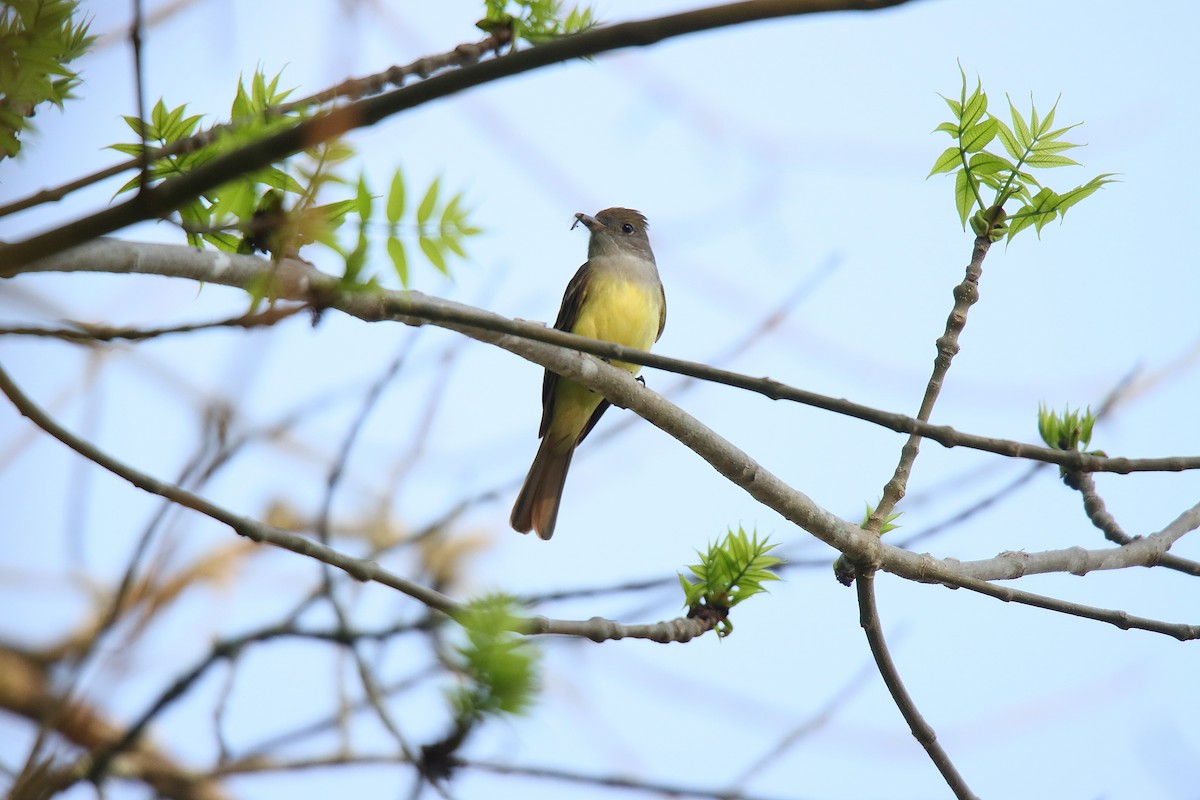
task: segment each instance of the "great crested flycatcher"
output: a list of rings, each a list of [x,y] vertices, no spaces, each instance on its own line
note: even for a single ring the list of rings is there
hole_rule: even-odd
[[[554,328],[647,351],[662,334],[666,317],[665,296],[648,238],[646,218],[638,211],[611,207],[592,216],[577,212],[575,224],[583,223],[590,231],[588,258],[568,284]],[[552,538],[568,468],[576,446],[587,436],[609,405],[602,395],[546,369],[542,392],[542,416],[538,434],[542,441],[509,518],[514,529],[524,534],[534,529],[543,540]],[[641,365],[612,362],[636,375]]]

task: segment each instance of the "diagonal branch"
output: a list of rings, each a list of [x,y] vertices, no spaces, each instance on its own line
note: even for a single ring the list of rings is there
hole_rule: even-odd
[[[959,337],[965,326],[969,309],[978,299],[982,265],[992,242],[986,235],[976,237],[971,257],[962,282],[955,287],[953,294],[955,302],[946,322],[945,332],[936,341],[937,352],[932,373],[916,416],[918,420],[929,421],[954,356],[959,352]],[[881,500],[865,525],[878,535],[882,525],[905,494],[912,467],[919,452],[921,436],[913,433],[902,448],[899,461],[892,477],[884,487]]]
[[[936,733],[920,713],[904,685],[888,649],[879,620],[875,597],[874,582],[875,573],[865,564],[859,567],[856,584],[860,613],[860,622],[881,675],[898,708],[909,725],[912,735],[923,747],[957,798],[961,800],[978,800],[958,771],[937,739]]]
[[[717,471],[759,501],[849,557],[910,579],[971,588],[965,581],[1014,578],[1033,573],[1064,572],[1081,575],[1091,571],[1155,565],[1178,538],[1200,526],[1200,504],[1181,515],[1164,530],[1121,547],[1097,551],[1080,548],[1036,553],[1005,553],[988,560],[966,563],[920,555],[886,544],[877,537],[833,515],[755,462],[749,455],[632,378],[628,372],[579,353],[575,348],[601,353],[617,360],[638,361],[627,349],[522,322],[516,322],[471,307],[410,292],[338,292],[337,280],[297,261],[272,266],[259,259],[165,247],[165,255],[182,251],[198,258],[170,265],[177,275],[233,285],[259,285],[265,270],[276,266],[279,296],[308,302],[317,307],[333,307],[367,321],[394,320],[416,325],[434,319],[439,325],[513,352],[605,395],[616,405],[631,409],[697,453]],[[1,369],[0,386],[23,414],[81,454],[139,486],[221,521],[255,541],[265,541],[335,566],[362,581],[375,580],[453,616],[458,605],[445,595],[388,573],[372,562],[353,559],[317,543],[228,512],[197,496],[133,470],[62,428],[24,396]],[[1092,471],[1119,462],[1124,470],[1142,463],[1100,458],[1047,449],[1057,459],[1082,459]],[[1200,639],[1200,626],[1176,626],[1169,635]],[[143,271],[164,270],[161,262],[132,262]]]
[[[11,269],[139,222],[160,217],[233,178],[261,168],[356,128],[371,126],[395,114],[474,87],[557,63],[629,47],[653,45],[669,38],[771,18],[851,10],[871,11],[902,4],[910,0],[748,0],[640,21],[601,27],[433,76],[426,80],[374,97],[347,104],[209,161],[190,173],[166,181],[126,201],[45,232],[0,248],[0,260]]]
[[[426,78],[446,68],[476,63],[487,53],[497,51],[509,41],[510,33],[501,30],[477,42],[460,44],[451,51],[437,55],[423,57],[407,65],[391,67],[377,74],[347,80],[327,90],[266,110],[261,117],[272,118],[342,99],[357,100],[382,91],[388,86],[402,86],[406,79],[413,76]],[[132,169],[141,169],[144,177],[146,173],[145,165],[166,157],[195,152],[214,143],[218,138],[245,125],[247,117],[214,125],[194,135],[173,141],[163,147],[146,149],[139,158],[130,159],[61,185],[0,206],[1,217],[49,202],[58,201],[73,192]],[[140,116],[145,119],[144,109]]]
[[[323,564],[342,570],[359,581],[379,583],[402,592],[435,610],[455,617],[461,612],[460,604],[443,594],[384,570],[376,562],[350,557],[324,545],[233,513],[173,484],[156,479],[129,466],[68,431],[47,415],[14,384],[4,369],[0,366],[0,389],[13,403],[20,412],[45,431],[81,455],[144,490],[161,496],[225,524],[239,534],[257,542],[264,542],[310,557]],[[682,618],[670,621],[643,625],[625,625],[596,617],[584,621],[556,620],[538,616],[520,619],[515,623],[518,631],[529,634],[553,634],[585,637],[597,642],[627,638],[649,639],[660,643],[688,641],[713,628],[709,621]],[[131,742],[140,732],[145,723],[133,727],[127,737]]]
[[[220,328],[234,328],[249,329],[271,326],[304,310],[304,306],[288,305],[276,305],[259,312],[242,314],[214,321],[190,323],[158,328],[122,327],[70,321],[73,327],[53,328],[26,326],[0,327],[0,336],[6,335],[51,338],[87,345],[118,340],[139,341],[157,338],[162,336]]]
[[[54,664],[40,656],[0,643],[0,708],[36,722],[45,721],[66,740],[86,751],[103,749],[120,740],[124,732],[112,723],[97,709],[77,697],[65,696],[55,691]],[[150,743],[141,743],[126,750],[120,765],[122,775],[142,782],[153,789],[156,795],[177,800],[223,800],[228,796],[212,777],[184,767]],[[49,797],[75,781],[79,776],[53,768],[38,779],[38,793],[25,794],[24,797]],[[32,791],[32,786],[21,786],[18,778],[18,787],[13,787],[15,797],[22,793],[17,788]]]
[[[1130,544],[1135,538],[1126,533],[1108,510],[1097,489],[1091,474],[1083,472],[1068,472],[1069,484],[1078,490],[1083,497],[1085,513],[1095,526],[1104,533],[1106,539],[1120,545]],[[1157,564],[1160,566],[1194,576],[1200,576],[1200,562],[1165,553]]]
[[[413,325],[430,323],[458,331],[481,341],[496,343],[490,332],[536,342],[544,342],[613,360],[629,362],[754,392],[775,400],[787,400],[849,416],[902,433],[914,433],[948,447],[962,446],[1009,457],[1030,459],[1081,471],[1125,473],[1151,471],[1180,471],[1200,469],[1200,456],[1135,459],[1097,456],[959,432],[952,427],[934,425],[902,415],[792,387],[775,380],[759,378],[578,336],[529,321],[513,320],[466,305],[412,291],[364,293],[341,292],[339,279],[321,272],[304,262],[292,260],[277,264],[255,256],[239,255],[172,245],[100,239],[61,254],[6,272],[0,265],[0,276],[40,272],[99,272],[158,275],[220,284],[247,290],[271,278],[276,299],[302,302],[316,309],[333,307],[366,321],[394,320]],[[502,346],[545,367],[546,362],[502,344]]]

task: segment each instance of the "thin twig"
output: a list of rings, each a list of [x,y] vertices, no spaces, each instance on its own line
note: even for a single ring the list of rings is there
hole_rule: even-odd
[[[909,726],[913,736],[923,747],[955,795],[960,800],[978,800],[937,739],[936,733],[920,713],[904,685],[888,649],[879,619],[874,590],[874,572],[866,565],[861,565],[858,570],[856,585],[860,614],[860,621],[879,671],[895,703]]]
[[[773,18],[840,11],[872,11],[900,5],[911,0],[746,0],[736,3],[597,28],[439,74],[421,82],[344,105],[219,156],[188,173],[163,181],[132,199],[0,248],[0,261],[10,269],[113,232],[134,223],[163,216],[237,176],[259,169],[354,129],[371,126],[388,117],[471,88],[558,63],[629,47],[646,46],[683,35]]]
[[[1200,639],[1200,625],[1168,622],[1133,615],[1121,610],[1101,608],[1036,594],[1004,586],[998,586],[988,581],[961,576],[957,576],[938,580],[951,588],[959,587],[995,598],[1005,602],[1014,602],[1060,613],[1108,623],[1122,630],[1138,629],[1170,636],[1181,641],[1190,641]]]
[[[1085,513],[1094,526],[1103,532],[1106,539],[1120,545],[1130,544],[1136,538],[1126,534],[1114,517],[1109,513],[1103,500],[1099,495],[1094,481],[1090,473],[1078,473],[1070,472],[1068,476],[1068,483],[1079,491],[1083,499]],[[1158,566],[1195,576],[1200,576],[1200,563],[1169,553],[1164,553],[1158,562]]]
[[[315,720],[283,733],[274,735],[251,746],[241,755],[226,762],[215,771],[219,775],[242,771],[240,767],[244,764],[258,764],[270,758],[269,754],[308,738],[324,734],[336,727],[343,720],[343,714],[338,711]],[[442,666],[435,664],[423,668],[412,675],[382,687],[381,691],[384,696],[390,697],[413,688],[420,683],[443,674]],[[351,713],[361,712],[369,708],[371,704],[366,698],[360,698],[348,708]]]
[[[522,776],[616,789],[639,791],[671,798],[680,797],[696,797],[711,800],[769,800],[765,795],[739,793],[731,795],[725,790],[717,790],[663,782],[630,778],[617,775],[592,775],[555,768],[526,766],[476,759],[460,759],[454,761],[454,767],[475,769],[498,774]]]
[[[339,279],[302,262],[291,261],[278,265],[258,257],[198,250],[179,246],[100,239],[59,255],[13,270],[11,274],[31,272],[99,272],[151,274],[209,282],[246,289],[274,276],[278,298],[336,308],[366,321],[394,320],[416,325],[428,323],[463,332],[480,341],[495,341],[498,337],[487,334],[504,334],[535,342],[543,342],[616,361],[635,363],[761,394],[769,398],[800,403],[869,422],[897,432],[915,434],[948,447],[961,446],[1005,456],[1040,461],[1087,472],[1173,472],[1200,469],[1200,456],[1136,459],[1105,457],[960,432],[949,426],[934,425],[906,416],[797,388],[771,379],[757,378],[693,362],[590,339],[531,322],[509,319],[477,308],[412,291],[380,291],[369,296],[339,291]]]
[[[393,66],[379,73],[345,81],[330,89],[264,110],[260,116],[234,119],[212,126],[194,135],[176,140],[158,148],[147,148],[144,125],[141,132],[143,149],[139,157],[121,162],[67,183],[0,206],[0,218],[48,202],[55,202],[78,190],[136,168],[142,172],[141,187],[148,186],[148,164],[163,158],[195,152],[212,144],[223,135],[233,132],[251,122],[280,117],[341,99],[356,100],[381,92],[389,86],[401,87],[408,77],[417,76],[424,78],[451,66],[463,66],[477,62],[489,52],[498,52],[510,38],[506,31],[499,31],[478,42],[461,44],[447,53],[423,57],[405,66]],[[139,118],[145,119],[139,68]]]
[[[361,582],[376,582],[402,592],[435,610],[456,618],[461,611],[461,605],[443,594],[384,570],[376,562],[353,558],[318,543],[235,514],[175,485],[158,480],[127,465],[61,427],[32,402],[0,366],[0,391],[7,395],[20,412],[49,434],[80,454],[144,490],[166,498],[229,526],[237,533],[254,541],[272,544],[342,570]],[[627,625],[597,617],[586,620],[559,620],[536,616],[514,620],[515,630],[528,634],[553,634],[585,637],[597,642],[625,638],[641,638],[663,643],[688,641],[711,629],[716,622],[693,619],[679,619],[651,624]]]
[[[959,352],[959,337],[966,324],[969,309],[979,299],[979,281],[982,274],[982,265],[991,244],[989,237],[983,235],[976,237],[971,258],[962,281],[954,290],[954,305],[947,319],[944,334],[936,340],[937,352],[932,373],[927,384],[916,418],[923,422],[929,420],[954,356]],[[884,487],[881,500],[864,527],[878,534],[882,525],[905,494],[912,467],[919,452],[921,436],[913,433],[902,448],[900,458],[893,475]]]
[[[86,776],[89,781],[98,782],[105,774],[113,759],[134,745],[152,721],[165,709],[185,694],[218,662],[235,660],[247,647],[281,638],[309,638],[346,644],[350,644],[363,638],[388,638],[403,633],[417,631],[416,627],[401,625],[371,633],[353,631],[341,628],[330,631],[307,631],[298,629],[288,620],[217,643],[208,654],[189,670],[176,678],[143,712],[124,732],[122,736],[108,747],[94,755]]]
[[[823,509],[700,422],[635,381],[627,372],[574,351],[595,352],[619,361],[650,361],[646,354],[531,324],[512,321],[471,307],[410,292],[338,292],[335,279],[304,264],[289,263],[278,265],[279,293],[295,299],[321,302],[368,321],[395,320],[416,324],[435,317],[438,324],[522,356],[605,395],[617,406],[630,408],[696,452],[726,478],[834,548],[858,560],[879,561],[884,570],[919,580],[939,580],[942,575],[987,579],[1006,579],[1036,572],[1068,571],[1080,575],[1092,570],[1154,564],[1178,537],[1200,524],[1200,514],[1185,514],[1171,528],[1114,550],[1090,551],[1082,548],[1021,555],[1019,559],[1005,554],[974,564],[942,562],[892,547]],[[377,580],[437,607],[457,608],[446,596],[380,570],[378,565],[349,558],[316,543],[240,517],[185,492],[180,502],[230,525],[241,534],[334,564],[361,580]],[[262,260],[230,258],[227,254],[215,254],[221,269],[214,270],[210,259],[195,259],[189,250],[176,261],[169,256],[183,248],[167,248],[164,262],[154,262],[154,270],[198,278],[207,276],[231,285],[260,280]],[[1016,453],[1091,471],[1131,471],[1158,468],[1188,469],[1196,458],[1126,460],[1011,443]],[[104,457],[116,472],[149,491],[168,494],[172,488]],[[94,459],[96,449],[68,434],[37,410],[38,424]],[[144,262],[117,259],[136,266]],[[538,340],[564,345],[550,347]],[[5,382],[19,394],[5,374]],[[18,405],[31,406],[26,397]],[[122,244],[109,243],[118,252]]]
[[[271,326],[306,309],[304,305],[278,305],[257,313],[242,314],[219,320],[156,328],[118,327],[71,321],[72,328],[47,328],[27,326],[0,327],[0,336],[8,335],[53,338],[83,344],[120,340],[141,341],[168,335],[228,327],[247,329]]]
[[[434,609],[453,616],[459,609],[459,605],[447,596],[382,569],[377,563],[352,558],[313,541],[236,514],[176,485],[156,479],[125,464],[93,445],[72,434],[47,415],[18,388],[4,369],[0,366],[0,391],[7,395],[21,413],[45,431],[81,455],[140,488],[198,512],[230,527],[237,533],[257,542],[266,542],[334,566],[361,581],[374,581],[395,589]]]
[[[142,146],[136,162],[140,175],[140,191],[148,187],[149,183],[150,160],[147,155],[148,148],[146,138],[147,130],[142,43],[143,19],[142,0],[132,0],[133,8],[133,21],[130,33],[131,46],[134,63],[134,72],[139,139]]]
[[[844,709],[851,699],[865,687],[876,671],[874,664],[867,660],[852,677],[828,698],[817,712],[794,726],[772,748],[750,764],[731,783],[731,795],[768,768],[771,762],[779,758],[798,742],[825,727],[838,711]]]

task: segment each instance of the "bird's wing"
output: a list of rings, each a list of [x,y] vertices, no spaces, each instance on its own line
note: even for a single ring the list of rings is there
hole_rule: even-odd
[[[660,280],[658,289],[659,288],[661,299],[660,320],[657,334],[655,338],[656,343],[660,339],[665,327],[667,312],[667,307],[665,297],[665,290]]]
[[[586,300],[592,272],[590,261],[584,263],[578,270],[567,286],[554,328],[568,332],[572,330],[578,318],[580,309]],[[554,408],[555,392],[560,376],[547,368],[544,375],[542,395],[543,414],[539,428],[539,437],[544,436],[548,431]],[[595,414],[585,430],[585,434],[599,417],[602,409]]]

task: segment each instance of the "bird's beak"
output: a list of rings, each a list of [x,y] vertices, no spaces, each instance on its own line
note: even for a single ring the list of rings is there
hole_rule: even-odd
[[[593,217],[581,212],[575,214],[575,221],[571,227],[572,231],[580,222],[591,231],[595,231],[603,228],[603,224]]]

